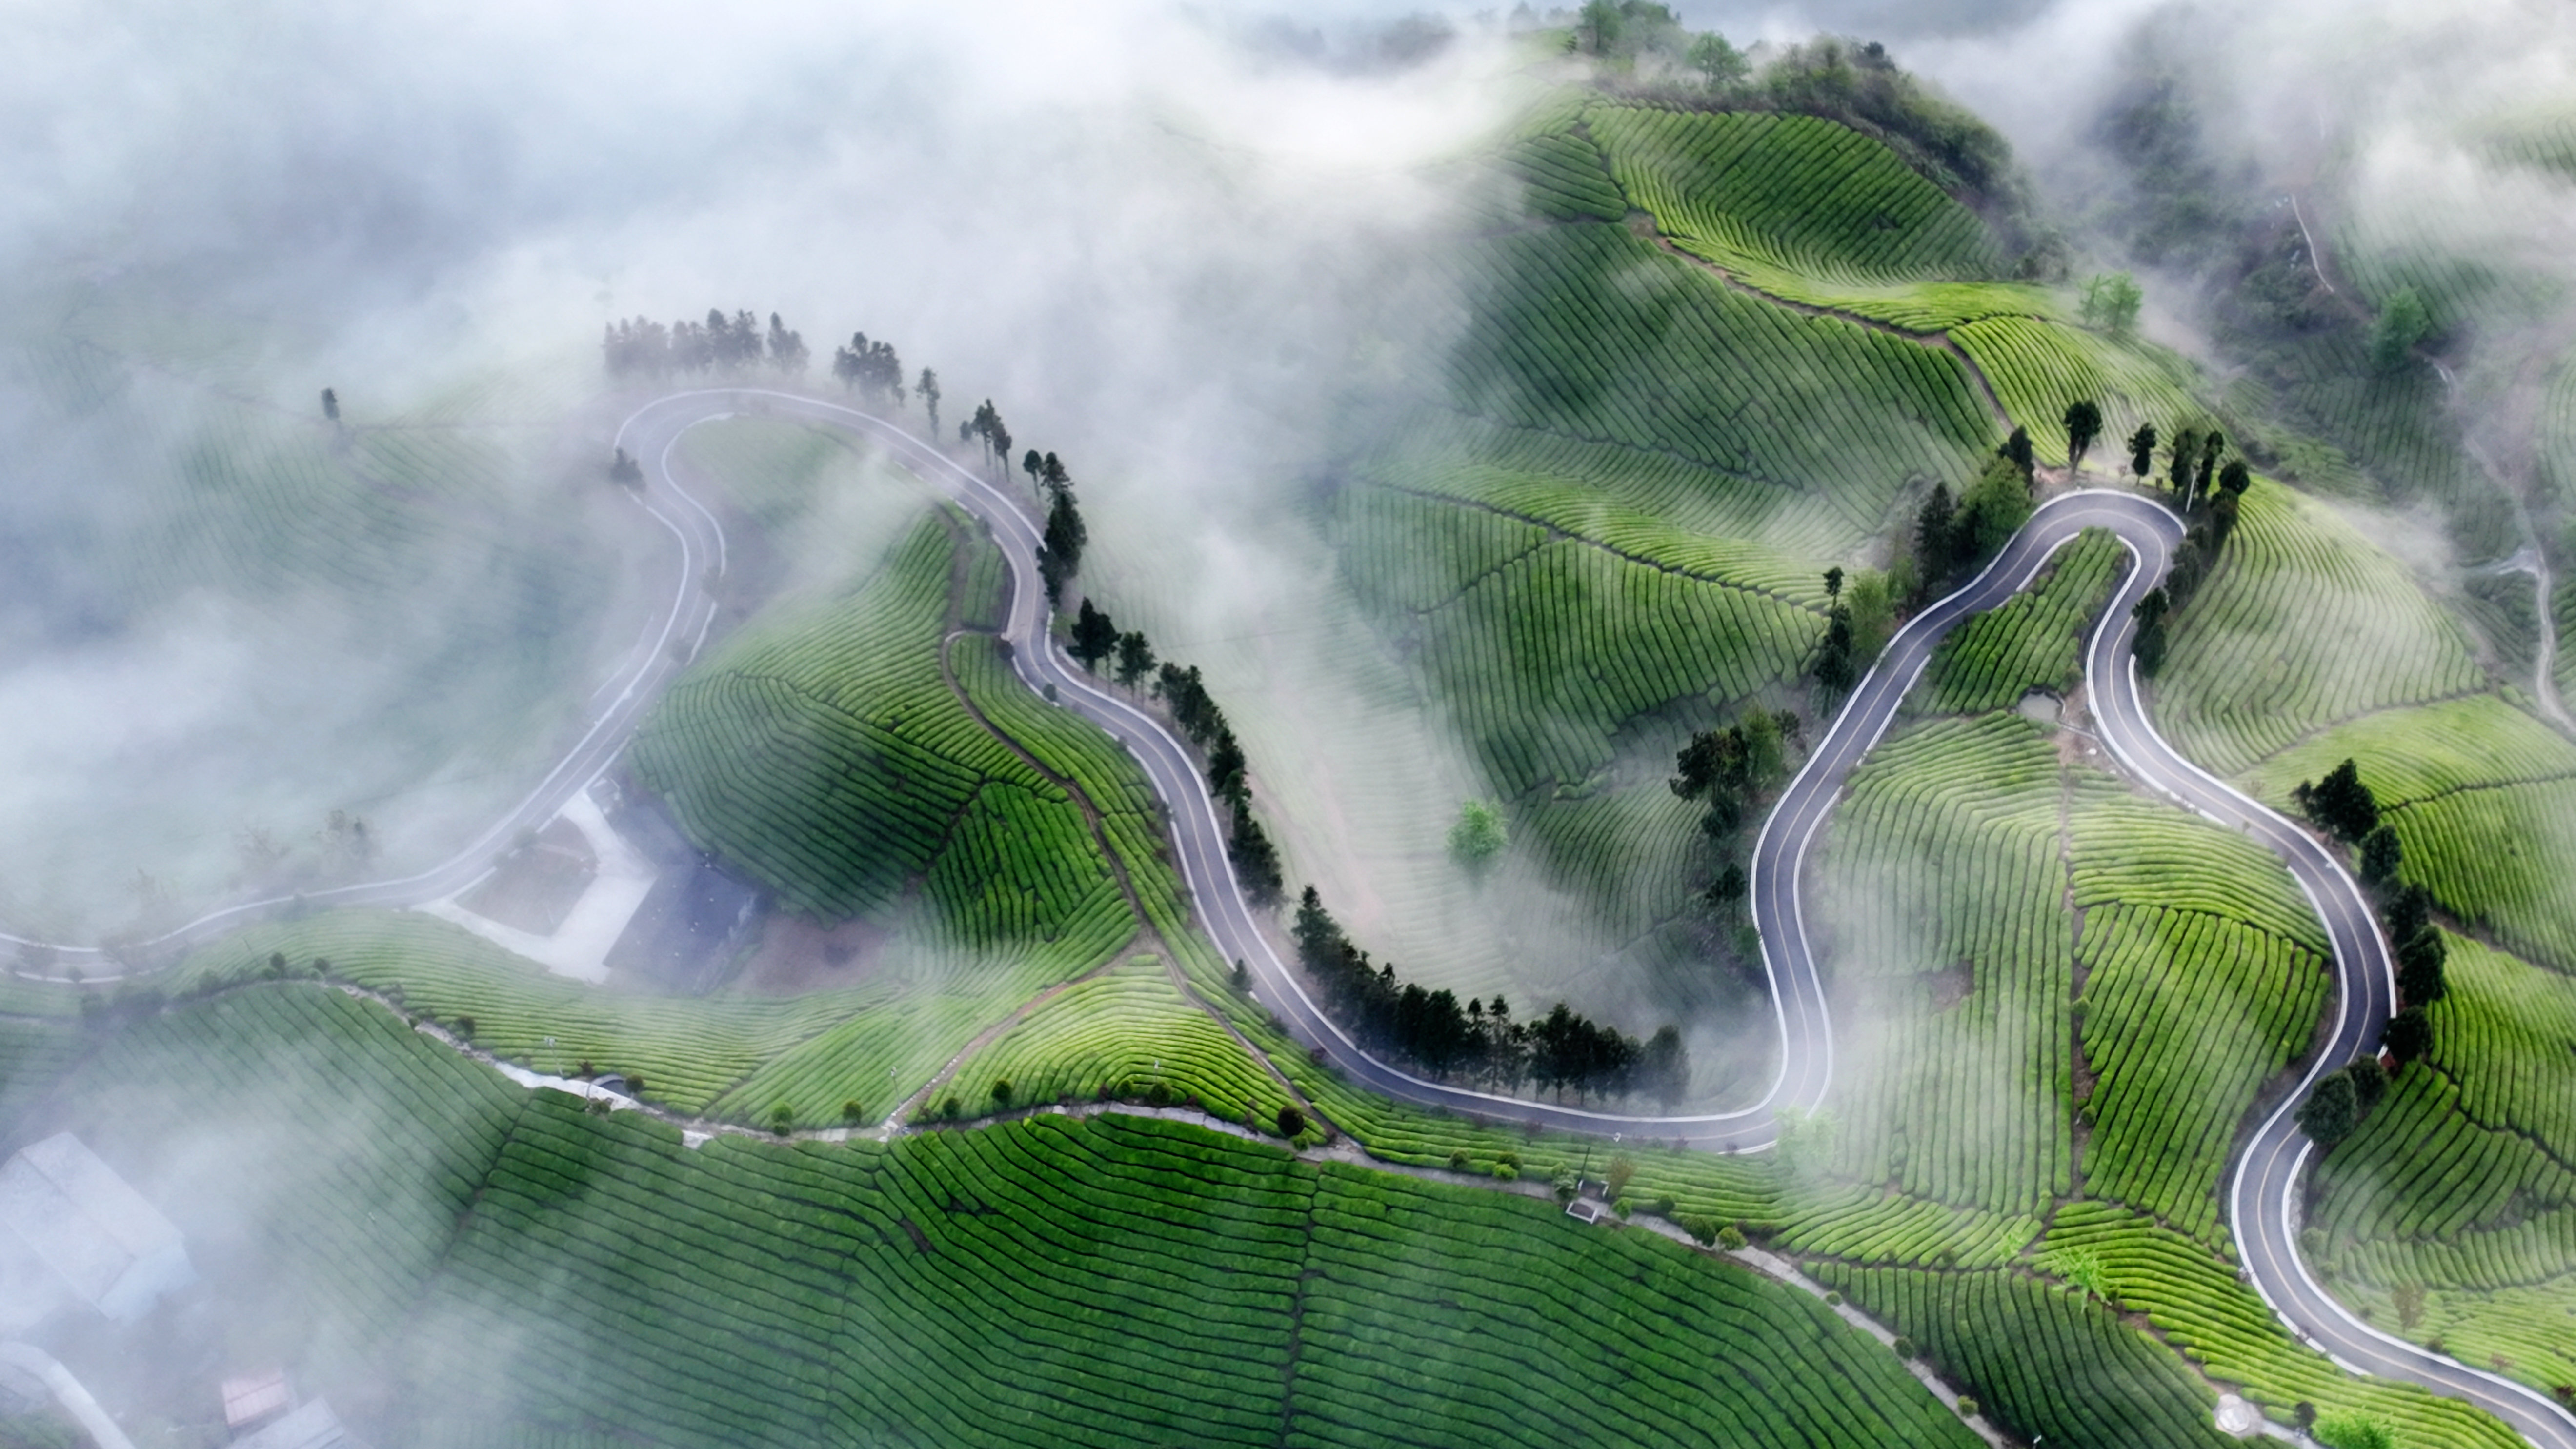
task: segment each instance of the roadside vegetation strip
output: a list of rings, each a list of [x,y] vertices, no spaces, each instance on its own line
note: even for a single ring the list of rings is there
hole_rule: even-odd
[[[1955,357],[1836,319],[1807,317],[1738,293],[1617,226],[1569,224],[1486,243],[1488,281],[1450,366],[1451,390],[1464,408],[1506,423],[1658,452],[1789,488],[1828,479],[1827,496],[1860,532],[1876,531],[1906,476],[1949,476],[1994,430]]]
[[[1212,1115],[1276,1134],[1281,1108],[1293,1105],[1274,1077],[1200,1007],[1180,994],[1160,957],[1142,954],[1072,986],[966,1060],[920,1116],[936,1118],[954,1098],[969,1118],[1054,1102],[1145,1101],[1155,1105],[1196,1102]]]
[[[2086,627],[2100,609],[2127,557],[2125,548],[2107,531],[2090,530],[2059,555],[2049,576],[2036,587],[1958,626],[1936,651],[1922,687],[1908,695],[1908,704],[1940,713],[1980,714],[2013,706],[2029,689],[2045,689],[2065,696],[2081,681],[2080,647]]]
[[[2056,752],[2035,726],[2011,713],[1933,720],[1890,737],[1860,765],[1826,828],[1817,868],[1822,889],[1810,930],[1833,923],[1821,953],[1857,1006],[1837,1014],[1843,1052],[1874,1067],[1837,1083],[1831,1105],[1840,1138],[1829,1158],[1837,1172],[1861,1181],[1892,1181],[1908,1194],[2005,1215],[2035,1216],[2069,1188],[2072,942],[2063,904],[2067,877],[2057,837],[2062,787]]]
[[[2255,1291],[2240,1280],[2236,1267],[2200,1244],[2115,1205],[2077,1202],[2061,1206],[2042,1245],[2044,1256],[2069,1250],[2091,1255],[2108,1303],[2127,1313],[2142,1314],[2158,1333],[2215,1379],[2234,1386],[2276,1418],[2287,1416],[2303,1401],[2325,1412],[2361,1413],[2394,1425],[2398,1444],[2440,1444],[2472,1449],[2513,1449],[2524,1442],[2500,1421],[2459,1400],[2435,1395],[2413,1384],[2345,1373],[2323,1355],[2294,1339]]]
[[[2235,776],[2324,726],[2392,707],[2466,693],[2485,684],[2459,627],[2426,598],[2399,561],[2380,550],[2325,505],[2258,478],[2241,500],[2240,524],[2229,534],[2219,566],[2176,620],[2166,667],[2155,681],[2160,725],[2183,754],[2222,776]]]
[[[2113,340],[2064,323],[2023,316],[1998,316],[1960,325],[1948,334],[1976,364],[2011,417],[2029,427],[2038,458],[2052,466],[2066,463],[2066,438],[2060,423],[2071,403],[2089,399],[2101,407],[2104,423],[2090,460],[2107,469],[2122,466],[2118,445],[2142,424],[2153,423],[2163,432],[2204,416],[2207,409],[2193,395],[2197,380],[2182,359],[2142,342]]]
[[[2327,995],[2327,970],[2319,955],[2283,937],[2222,916],[2122,904],[2097,906],[2087,914],[2078,957],[2089,973],[2080,1006],[2082,1042],[2095,1081],[2078,1114],[2093,1130],[2083,1161],[2085,1192],[2131,1203],[2203,1241],[2225,1247],[2216,1194],[2238,1126],[2262,1085],[2306,1050]]]
[[[1995,1270],[1949,1273],[1823,1264],[1816,1275],[1919,1346],[1945,1378],[1966,1388],[1988,1414],[2017,1434],[2095,1449],[2216,1449],[2234,1442],[2214,1427],[2215,1393],[2144,1334],[2126,1325],[2102,1305],[2021,1273]]]

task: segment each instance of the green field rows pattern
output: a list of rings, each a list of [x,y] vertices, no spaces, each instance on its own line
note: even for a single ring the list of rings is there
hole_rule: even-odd
[[[2069,884],[2059,841],[2062,777],[2054,749],[2033,725],[2008,712],[1969,720],[1935,720],[1890,737],[1863,762],[1827,828],[1818,863],[1826,904],[1817,919],[1833,922],[1827,955],[1841,990],[1870,993],[1873,1010],[1838,1013],[1838,1057],[1871,1065],[1838,1086],[1833,1105],[1845,1138],[1837,1166],[1860,1181],[1893,1181],[1909,1194],[2001,1214],[2036,1216],[2050,1197],[2069,1191],[2072,939],[2063,903]],[[1954,975],[1956,1000],[1936,1010],[1928,993]]]
[[[2449,995],[2430,1009],[2436,1035],[2431,1058],[2406,1067],[2379,1108],[2318,1169],[2317,1247],[2331,1282],[2348,1299],[2371,1307],[2379,1325],[2421,1340],[2438,1337],[2454,1355],[2484,1366],[2502,1354],[2509,1373],[2543,1389],[2576,1377],[2576,1342],[2566,1323],[2576,1312],[2576,987],[2566,978],[2454,936],[2446,964]],[[2422,1321],[2407,1325],[2395,1312],[2394,1291],[2402,1287],[2426,1290]]]
[[[2376,710],[2468,692],[2484,684],[2459,627],[2427,599],[2399,564],[2325,506],[2259,479],[2242,499],[2241,522],[2229,537],[2220,567],[2179,617],[2155,699],[2158,723],[2187,757],[2221,774],[2235,774],[2321,727]]]
[[[316,986],[281,984],[178,1010],[115,1040],[62,1094],[68,1120],[178,1217],[220,1302],[273,1290],[318,1327],[362,1327],[296,1361],[299,1384],[357,1410],[369,1441],[398,1445],[613,1437],[628,1444],[1556,1444],[1578,1436],[1685,1445],[1938,1445],[1969,1449],[1976,1441],[1880,1348],[1806,1297],[1649,1234],[1582,1227],[1548,1201],[1387,1177],[1152,1119],[1043,1117],[977,1131],[825,1145],[722,1136],[689,1151],[673,1127],[628,1113],[594,1116],[560,1094],[519,1094],[371,1007]],[[236,1116],[394,1133],[364,1153],[206,1154],[185,1147]],[[247,1242],[215,1226],[231,1220],[273,1225]],[[295,1211],[244,1214],[253,1202],[291,1197]]]
[[[1960,625],[1940,645],[1926,674],[1930,710],[1942,713],[1982,713],[2011,706],[2029,689],[2046,689],[2063,696],[2081,683],[2080,647],[2088,627],[2129,558],[2123,544],[2106,531],[2088,530],[2058,556],[2042,584]]]
[[[1524,205],[1531,213],[1555,221],[1595,220],[1618,221],[1629,208],[1595,147],[1581,137],[1563,132],[1546,132],[1522,138],[1503,152],[1504,169],[1525,185]]]
[[[1738,294],[1617,226],[1571,224],[1497,239],[1485,247],[1490,272],[1451,364],[1452,389],[1469,410],[1508,424],[1656,452],[1778,487],[1821,490],[1859,532],[1875,532],[1908,477],[1951,477],[1960,470],[1963,451],[1984,445],[1994,430],[1954,356],[1832,318],[1806,316]]]
[[[2004,1216],[1950,1207],[1865,1186],[1821,1200],[1800,1202],[1798,1212],[1775,1230],[1774,1243],[1792,1252],[1898,1266],[1980,1268],[2004,1266],[2042,1233],[2042,1222],[2029,1216]]]
[[[2443,909],[2475,927],[2490,930],[2504,947],[2561,971],[2576,971],[2576,897],[2567,888],[2568,871],[2576,864],[2576,746],[2495,695],[2478,696],[2367,716],[2282,753],[2247,774],[2248,785],[2286,808],[2296,783],[2316,779],[2344,758],[2354,758],[2405,850],[2401,877],[2425,886]]]
[[[2063,465],[2067,460],[2062,418],[2071,402],[2090,399],[2102,407],[2103,433],[2089,459],[2097,468],[2126,469],[2118,447],[2140,424],[2152,422],[2164,433],[2203,417],[2206,409],[2191,394],[2195,380],[2182,360],[2140,342],[2119,343],[2075,328],[2028,317],[2006,315],[1952,328],[1949,335],[1974,361],[2011,417],[2029,427],[2038,457],[2047,463]]]
[[[1608,761],[1608,736],[1631,718],[1685,697],[1741,700],[1776,677],[1794,673],[1822,627],[1814,612],[1754,588],[1634,560],[1515,519],[1374,489],[1345,503],[1346,557],[1364,596],[1393,608],[1418,599],[1410,611],[1421,645],[1416,664],[1457,715],[1496,787],[1515,796],[1545,781],[1580,783]],[[1437,539],[1442,552],[1424,558],[1414,540]]]
[[[1830,281],[1978,280],[1995,275],[2002,257],[1982,222],[1875,140],[1830,120],[1798,115],[1664,111],[1604,105],[1588,110],[1584,122],[1605,151],[1620,187],[1668,233],[1712,250],[1712,261],[1746,255],[1803,276]]]
[[[2124,1325],[2098,1303],[2018,1273],[1998,1271],[1935,1273],[1826,1264],[1819,1276],[1898,1332],[1913,1339],[1942,1371],[2015,1431],[2052,1443],[2144,1449],[2216,1448],[2233,1442],[2213,1426],[2214,1393],[2145,1335]]]
[[[2098,1261],[2111,1307],[2143,1317],[2155,1331],[2211,1375],[2265,1408],[2275,1422],[2286,1422],[2301,1401],[2327,1412],[2358,1412],[2384,1419],[2396,1427],[2399,1443],[2509,1449],[2523,1442],[2500,1422],[2455,1400],[2436,1397],[2416,1386],[2344,1374],[2323,1356],[2295,1341],[2253,1289],[2239,1280],[2236,1267],[2190,1239],[2113,1205],[2073,1202],[2058,1209],[2042,1247],[2049,1256],[2065,1250],[2089,1253]]]
[[[541,1073],[568,1074],[582,1062],[641,1079],[643,1096],[676,1110],[767,1124],[777,1104],[789,1104],[794,1122],[807,1126],[837,1125],[845,1101],[856,1100],[881,1117],[989,1024],[1048,986],[1095,964],[1040,945],[988,952],[957,947],[934,928],[901,933],[866,985],[785,999],[718,996],[684,999],[602,990],[556,976],[448,922],[409,913],[346,911],[247,930],[194,954],[172,975],[172,990],[265,978],[271,953],[283,954],[299,972],[327,958],[334,977],[401,1000],[406,1009],[450,1028],[471,1017],[475,1046]]]
[[[2175,1228],[2209,1241],[2219,1232],[2217,1190],[2239,1122],[2262,1084],[2306,1048],[2327,994],[2327,975],[2322,957],[2280,936],[2222,916],[2149,908],[2104,906],[2087,913],[2079,955],[2088,975],[2082,999],[2084,1048],[2095,1083],[2080,1112],[2093,1131],[2082,1165],[2087,1192],[2136,1204]]]
[[[936,514],[911,529],[880,572],[840,601],[755,625],[691,670],[654,710],[633,746],[637,776],[662,795],[693,839],[773,889],[784,907],[830,920],[889,908],[918,880],[962,939],[983,944],[1033,938],[1077,939],[1104,952],[1123,940],[1133,920],[1108,861],[1075,801],[969,713],[942,672],[941,645],[958,545],[950,519]]]
[[[1285,1089],[1212,1016],[1183,994],[1160,957],[1140,955],[1053,995],[959,1067],[949,1084],[968,1114],[979,1115],[1017,1105],[1092,1101],[1105,1091],[1121,1100],[1143,1099],[1154,1084],[1161,1084],[1175,1101],[1194,1098],[1212,1114],[1252,1125],[1275,1124],[1280,1107],[1291,1105]],[[1007,1100],[994,1096],[997,1081],[1011,1084]]]

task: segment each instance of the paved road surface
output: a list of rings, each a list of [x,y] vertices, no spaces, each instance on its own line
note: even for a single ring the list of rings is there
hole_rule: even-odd
[[[2090,527],[2118,534],[2134,559],[2085,650],[2088,690],[2103,744],[2132,776],[2224,826],[2242,830],[2278,853],[2313,901],[2331,936],[2338,984],[2334,1030],[2300,1086],[2254,1133],[2228,1184],[2228,1217],[2253,1285],[2300,1336],[2354,1370],[2420,1383],[2493,1411],[2544,1449],[2576,1449],[2576,1419],[2533,1390],[2424,1352],[2355,1321],[2320,1288],[2296,1255],[2300,1182],[2311,1148],[2289,1119],[2309,1080],[2375,1047],[2393,1003],[2393,968],[2368,903],[2337,857],[2308,832],[2239,794],[2172,751],[2148,721],[2131,660],[2131,606],[2163,577],[2183,527],[2161,503],[2122,492],[2076,492],[2049,500],[1977,579],[1908,620],[1825,732],[1767,819],[1755,845],[1750,896],[1782,1037],[1781,1071],[1761,1100],[1734,1111],[1670,1117],[1513,1099],[1422,1078],[1365,1052],[1313,1002],[1245,901],[1225,851],[1226,831],[1189,751],[1136,703],[1086,674],[1048,642],[1036,561],[1039,528],[1009,492],[888,420],[821,399],[745,386],[675,393],[639,409],[616,438],[645,469],[638,500],[678,542],[668,603],[644,650],[574,748],[512,812],[446,864],[414,876],[311,894],[314,903],[406,905],[443,897],[468,884],[521,828],[541,825],[612,763],[645,709],[702,642],[715,610],[702,585],[726,567],[724,536],[714,517],[671,478],[668,455],[689,426],[747,411],[833,427],[868,439],[984,521],[1002,547],[1014,584],[1004,633],[1016,675],[1107,730],[1137,758],[1166,805],[1177,859],[1205,927],[1224,952],[1250,967],[1259,999],[1354,1082],[1416,1104],[1596,1133],[1630,1133],[1715,1149],[1760,1150],[1774,1143],[1780,1110],[1820,1106],[1832,1081],[1834,1048],[1826,993],[1804,926],[1801,880],[1815,839],[1851,772],[1882,734],[1949,629],[2023,590],[2055,552]],[[154,944],[202,940],[284,903],[259,900],[208,914]]]
[[[1108,730],[1139,760],[1170,812],[1174,848],[1203,923],[1224,952],[1252,969],[1258,997],[1350,1079],[1412,1103],[1581,1130],[1688,1139],[1693,1145],[1755,1150],[1773,1142],[1780,1108],[1819,1106],[1832,1079],[1833,1047],[1826,995],[1803,923],[1801,881],[1815,838],[1853,769],[1885,731],[1901,700],[1952,626],[2021,592],[2058,549],[2093,527],[2122,538],[2134,559],[2085,650],[2088,692],[2104,745],[2130,774],[2222,825],[2244,830],[2279,854],[2314,902],[2331,935],[2338,978],[2336,1027],[2299,1088],[2261,1127],[2240,1161],[2228,1194],[2231,1227],[2257,1290],[2300,1335],[2354,1370],[2416,1382],[2488,1408],[2545,1449],[2576,1449],[2576,1421],[2536,1391],[2424,1352],[2359,1324],[2313,1281],[2296,1255],[2298,1184],[2310,1147],[2288,1118],[2309,1080],[2375,1047],[2393,1003],[2393,969],[2370,907],[2339,859],[2313,836],[2186,762],[2151,728],[2131,661],[2132,605],[2164,577],[2183,525],[2163,504],[2131,494],[2087,490],[2050,499],[1976,579],[1907,622],[1817,744],[1764,825],[1754,852],[1752,903],[1783,1038],[1781,1072],[1761,1101],[1732,1112],[1678,1116],[1634,1114],[1507,1098],[1422,1078],[1363,1051],[1310,997],[1247,905],[1223,847],[1227,833],[1191,755],[1157,720],[1083,671],[1048,642],[1036,561],[1038,529],[1010,494],[888,421],[836,404],[783,394],[733,389],[701,396],[709,413],[752,407],[865,435],[985,521],[1002,545],[1014,582],[1005,632],[1017,676]]]

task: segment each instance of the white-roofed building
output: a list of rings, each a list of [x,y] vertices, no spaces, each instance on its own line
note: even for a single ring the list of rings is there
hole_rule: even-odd
[[[66,1131],[28,1146],[0,1165],[0,1335],[19,1333],[67,1302],[85,1302],[115,1322],[137,1319],[162,1295],[192,1283],[196,1276],[177,1228],[72,1134]]]

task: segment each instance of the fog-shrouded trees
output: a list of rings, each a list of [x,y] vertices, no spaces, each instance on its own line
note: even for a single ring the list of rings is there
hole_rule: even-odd
[[[2063,416],[2068,448],[2070,476],[2080,473],[2084,456],[2100,436],[2104,420],[2100,404],[2090,399],[2080,399],[2069,404]]]
[[[887,402],[900,410],[905,398],[905,374],[896,349],[888,342],[870,340],[864,332],[853,333],[850,344],[836,350],[833,363],[833,375],[847,387],[872,401]]]
[[[1694,37],[1685,51],[1685,62],[1701,76],[1704,85],[1713,92],[1728,91],[1742,84],[1751,75],[1751,62],[1744,52],[1719,33],[1709,32]]]
[[[720,309],[709,309],[702,321],[682,320],[665,325],[641,316],[605,325],[602,341],[603,359],[612,377],[654,379],[681,373],[749,371],[764,362],[783,376],[802,376],[810,358],[800,333],[786,327],[780,314],[770,313],[765,330],[754,313],[741,309],[729,315]]]
[[[1676,772],[1667,783],[1677,797],[1705,805],[1700,828],[1711,848],[1710,880],[1700,891],[1703,902],[1714,909],[1730,910],[1745,897],[1748,878],[1741,856],[1743,832],[1756,820],[1759,803],[1788,777],[1788,746],[1799,738],[1800,724],[1795,714],[1752,709],[1723,729],[1695,733],[1676,755]]]
[[[767,338],[768,359],[773,369],[783,376],[793,378],[802,376],[809,368],[810,352],[800,333],[786,328],[779,313],[774,312],[770,314]]]
[[[979,440],[983,447],[986,466],[991,469],[998,460],[1007,469],[1013,438],[989,397],[979,405],[970,419],[959,423],[959,442]]]
[[[928,421],[928,432],[935,441],[940,435],[939,406],[941,395],[937,372],[925,366],[921,371],[915,385],[915,391],[923,401]]]
[[[1525,1081],[1557,1094],[1590,1097],[1648,1093],[1670,1104],[1685,1095],[1690,1080],[1687,1053],[1678,1028],[1668,1025],[1644,1042],[1575,1012],[1561,1001],[1535,1021],[1518,1021],[1503,996],[1460,1003],[1452,992],[1401,981],[1393,965],[1376,963],[1346,936],[1311,885],[1301,895],[1291,932],[1300,962],[1320,988],[1326,1006],[1363,1045],[1396,1057],[1436,1078],[1465,1078],[1509,1091]]]
[[[1258,905],[1278,904],[1285,889],[1279,853],[1253,814],[1248,759],[1223,712],[1207,690],[1200,669],[1165,660],[1158,664],[1154,689],[1185,736],[1205,753],[1209,793],[1230,816],[1228,851],[1246,895]],[[1146,647],[1141,635],[1137,636],[1140,650]]]
[[[325,387],[321,392],[320,397],[322,408],[327,421],[337,423],[340,419],[340,407],[335,388]]]
[[[1157,659],[1150,644],[1143,632],[1129,631],[1118,635],[1114,670],[1117,680],[1123,686],[1133,688],[1154,669]]]
[[[1089,534],[1078,507],[1070,474],[1054,453],[1045,454],[1036,476],[1048,509],[1037,563],[1051,603],[1060,602],[1064,585],[1078,573]]]
[[[2142,306],[2143,294],[2134,277],[2126,272],[2096,274],[2085,281],[2079,314],[2083,326],[2124,338],[2134,330]]]
[[[2432,318],[2421,294],[2411,284],[2395,288],[2382,307],[2370,332],[2369,351],[2372,366],[2380,372],[2393,372],[2403,367],[2415,348],[2432,330]]]
[[[1098,665],[1115,651],[1120,634],[1109,615],[1095,607],[1091,600],[1086,598],[1081,601],[1076,619],[1071,630],[1069,652],[1089,672],[1095,672]]]

